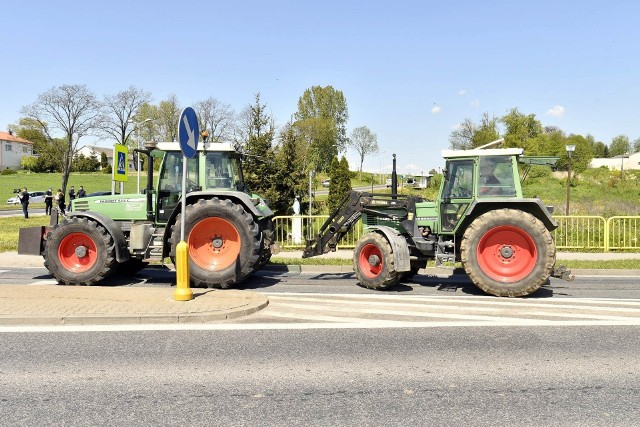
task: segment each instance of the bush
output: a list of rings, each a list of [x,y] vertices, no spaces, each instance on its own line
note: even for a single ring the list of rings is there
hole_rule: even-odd
[[[14,170],[7,168],[0,172],[0,175],[14,175],[18,173]]]

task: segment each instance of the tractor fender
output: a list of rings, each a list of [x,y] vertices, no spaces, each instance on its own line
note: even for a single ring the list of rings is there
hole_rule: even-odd
[[[517,209],[529,213],[541,221],[550,233],[558,227],[558,223],[554,220],[546,206],[544,206],[541,200],[537,198],[528,198],[526,199],[501,199],[497,200],[491,199],[474,201],[468,208],[464,219],[457,228],[458,232],[462,234],[475,218],[491,210],[508,209]]]
[[[116,259],[118,263],[121,263],[129,260],[130,256],[125,235],[119,225],[112,219],[100,213],[89,211],[80,211],[76,212],[68,212],[69,217],[87,218],[93,220],[105,228],[112,237],[114,241]]]
[[[405,237],[396,230],[387,226],[376,226],[369,229],[372,231],[381,234],[388,240],[392,248],[392,251],[394,255],[395,270],[399,272],[411,271],[409,246],[408,245]]]
[[[254,202],[256,200],[251,198],[248,194],[240,191],[216,192],[214,193],[210,191],[194,191],[187,194],[187,204],[191,203],[191,201],[203,198],[208,199],[215,197],[222,199],[227,199],[232,201],[233,203],[242,205],[246,211],[252,214],[257,219],[264,217],[270,217],[275,216],[273,212],[263,201],[259,209]]]

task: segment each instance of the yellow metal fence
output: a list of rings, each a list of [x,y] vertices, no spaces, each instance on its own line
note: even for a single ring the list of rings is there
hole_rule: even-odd
[[[640,216],[615,216],[607,219],[599,216],[553,216],[560,226],[552,233],[558,250],[596,250],[607,251],[640,250]],[[276,235],[276,239],[282,248],[293,249],[300,249],[304,247],[308,238],[315,238],[328,216],[324,215],[316,216],[280,216],[273,218]],[[347,235],[339,243],[338,248],[347,249],[353,248],[363,232],[362,222],[358,221]]]

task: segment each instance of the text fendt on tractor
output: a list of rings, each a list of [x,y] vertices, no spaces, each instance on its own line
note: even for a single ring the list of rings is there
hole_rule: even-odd
[[[333,251],[340,240],[361,218],[365,233],[357,242],[353,258],[354,271],[361,285],[368,288],[380,290],[396,286],[404,275],[416,274],[432,259],[437,267],[444,262],[460,262],[471,281],[486,293],[498,296],[519,297],[533,293],[546,283],[551,276],[569,280],[574,278],[564,266],[556,267],[556,248],[551,233],[558,225],[549,213],[552,209],[544,206],[539,198],[523,198],[517,163],[554,165],[558,158],[526,157],[520,148],[487,148],[500,140],[478,149],[468,150],[442,150],[446,162],[439,194],[435,201],[426,201],[419,197],[397,194],[395,185],[391,195],[354,191],[350,192],[322,226],[317,236],[309,240],[303,254],[305,258]]]
[[[144,150],[135,150],[147,156],[148,176],[144,194],[111,195],[77,199],[72,201],[72,210],[60,224],[55,213],[49,226],[24,228],[20,230],[19,253],[43,255],[45,266],[59,283],[69,285],[94,285],[114,272],[134,273],[152,261],[163,261],[169,256],[175,263],[176,248],[181,238],[181,197],[183,154],[177,142],[146,143]],[[194,158],[187,159],[186,178],[186,193],[185,240],[188,245],[189,269],[192,285],[222,288],[233,287],[267,263],[273,253],[278,252],[273,230],[273,212],[259,196],[250,194],[244,185],[240,157],[230,144],[209,142],[200,145]],[[157,182],[154,187],[153,167],[154,159],[161,161]]]

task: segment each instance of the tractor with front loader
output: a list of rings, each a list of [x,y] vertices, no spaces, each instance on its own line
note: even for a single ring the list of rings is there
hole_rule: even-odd
[[[176,248],[181,238],[181,217],[185,214],[185,241],[188,245],[190,279],[193,286],[229,288],[239,283],[264,265],[278,249],[274,238],[272,218],[273,213],[262,198],[248,192],[244,184],[239,153],[229,144],[208,142],[198,146],[197,155],[187,160],[186,168],[183,172],[183,155],[178,142],[148,143],[143,150],[135,150],[147,156],[148,175],[146,187],[142,194],[110,195],[73,199],[71,212],[60,223],[55,213],[49,226],[24,228],[20,230],[19,253],[43,255],[45,266],[59,283],[69,285],[93,285],[115,272],[134,273],[152,261],[164,262],[168,258],[175,262]],[[154,160],[161,161],[158,178],[154,180]],[[181,211],[181,197],[185,197],[186,211]],[[186,189],[182,189],[182,174],[186,174]]]
[[[460,262],[471,281],[486,293],[497,296],[518,297],[533,293],[546,283],[551,276],[570,280],[574,277],[563,267],[555,267],[556,249],[551,233],[558,226],[539,198],[523,198],[518,167],[519,163],[536,164],[538,159],[524,156],[523,150],[516,148],[482,148],[471,150],[443,150],[443,156],[446,162],[439,194],[435,201],[427,201],[415,196],[398,194],[394,187],[391,194],[381,194],[353,191],[346,195],[341,204],[330,216],[315,237],[309,240],[303,253],[304,258],[334,251],[339,241],[361,218],[365,232],[356,244],[353,259],[354,271],[361,285],[376,290],[388,289],[399,283],[403,276],[416,274],[431,260],[438,266],[445,262]]]

